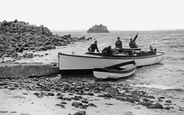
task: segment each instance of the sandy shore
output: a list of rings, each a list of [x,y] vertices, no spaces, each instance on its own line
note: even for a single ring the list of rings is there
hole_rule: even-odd
[[[179,102],[172,100],[173,104],[169,103],[173,108],[169,110],[165,109],[150,109],[142,105],[135,102],[131,103],[126,100],[123,101],[116,98],[109,98],[106,96],[98,96],[104,94],[104,92],[98,93],[91,92],[87,94],[81,94],[74,92],[77,89],[82,89],[78,82],[74,82],[68,81],[70,82],[63,81],[62,84],[61,91],[56,88],[61,85],[59,84],[53,89],[53,84],[49,90],[44,88],[40,89],[41,83],[46,83],[47,86],[51,85],[50,83],[54,84],[54,82],[44,78],[45,81],[32,78],[34,79],[24,80],[17,79],[8,81],[10,85],[3,85],[3,82],[1,82],[0,93],[0,114],[5,115],[67,115],[71,114],[80,115],[84,115],[75,113],[81,111],[86,113],[86,115],[183,115],[184,113],[181,107],[184,102]],[[12,83],[17,83],[21,81],[21,85],[17,86]],[[85,89],[91,91],[88,87],[82,87]],[[88,84],[85,80],[86,86],[91,85],[95,84]],[[32,89],[28,88],[26,85],[27,83],[29,87],[32,87]],[[76,103],[83,106],[75,106]],[[64,86],[69,86],[69,90]],[[180,105],[180,109],[176,107]],[[98,87],[102,88],[103,85]],[[60,78],[54,78],[55,80]],[[68,85],[62,85],[66,83]],[[74,90],[70,89],[74,87]],[[14,85],[14,87],[11,86]],[[84,80],[83,83],[84,85]]]

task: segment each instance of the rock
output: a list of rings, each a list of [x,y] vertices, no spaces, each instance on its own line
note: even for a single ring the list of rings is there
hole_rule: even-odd
[[[4,113],[2,114],[7,113],[8,113],[8,111],[0,111],[0,113]]]
[[[77,108],[81,106],[83,106],[83,104],[79,102],[73,102],[72,105],[73,106]]]
[[[82,100],[82,103],[90,103],[86,100]]]
[[[86,111],[80,111],[73,114],[74,115],[86,115]]]
[[[59,104],[68,104],[66,102],[62,102]]]
[[[175,108],[173,107],[169,106],[164,108],[166,110],[170,110]]]
[[[149,107],[151,105],[152,105],[153,102],[147,101],[148,102],[142,101],[144,102],[139,102],[138,104]]]
[[[106,87],[104,91],[107,92],[112,95],[116,95],[120,94],[119,90],[116,88],[111,87],[107,87],[107,89]]]
[[[168,103],[172,103],[172,101],[171,100],[167,100],[164,102]]]
[[[57,104],[54,106],[58,106],[64,108],[65,108],[65,106],[61,104]]]
[[[55,96],[55,94],[51,92],[50,93],[49,91],[48,96]]]
[[[184,111],[184,107],[180,107],[179,111]]]
[[[55,49],[55,46],[62,46],[78,41],[84,41],[83,37],[79,38],[74,37],[72,38],[70,34],[62,36],[54,35],[52,33],[46,26],[45,28],[42,24],[41,26],[31,25],[28,23],[21,21],[16,20],[12,21],[9,21],[9,22],[5,20],[6,21],[0,22],[0,48],[1,50],[0,57],[16,57],[13,53],[21,52],[19,53],[21,53],[26,50],[30,50],[41,51],[51,49]],[[29,54],[24,57],[28,58],[32,58],[33,57],[32,54]]]
[[[105,105],[114,105],[110,103],[109,103],[105,103]]]
[[[116,99],[116,100],[125,101],[126,101],[126,97],[117,96]]]
[[[71,99],[78,100],[82,99],[82,96],[75,96]]]
[[[94,104],[92,103],[89,103],[88,106],[94,107],[98,107]]]
[[[23,95],[28,95],[28,93],[23,93]]]
[[[90,37],[85,40],[92,40],[92,37]]]
[[[92,27],[87,30],[87,33],[110,33],[107,28],[107,27],[101,24],[100,25],[96,25]]]
[[[135,115],[130,111],[128,111],[123,114],[125,115]]]
[[[147,108],[152,109],[163,109],[163,107],[160,103],[157,103],[153,104],[147,107]]]
[[[85,95],[94,96],[94,93],[90,92],[86,93],[85,94]]]

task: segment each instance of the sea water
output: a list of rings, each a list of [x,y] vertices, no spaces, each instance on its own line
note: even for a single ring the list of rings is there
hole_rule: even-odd
[[[83,54],[87,52],[87,48],[96,40],[98,41],[98,45],[100,52],[105,47],[110,45],[115,48],[115,43],[117,39],[117,37],[120,37],[124,48],[128,48],[129,46],[129,39],[132,38],[138,33],[138,37],[136,41],[139,47],[143,50],[149,50],[149,45],[151,45],[155,48],[157,48],[157,51],[161,51],[165,53],[165,58],[161,63],[149,66],[138,68],[136,72],[133,76],[126,79],[123,79],[118,82],[127,83],[136,87],[140,89],[145,89],[145,87],[148,91],[155,90],[160,90],[167,91],[168,95],[177,96],[178,96],[184,99],[184,31],[180,30],[175,30],[177,31],[113,31],[110,33],[97,33],[75,32],[57,32],[53,33],[62,36],[67,34],[71,34],[72,37],[80,37],[85,36],[86,38],[91,37],[94,39],[84,42],[79,42],[71,44],[70,44],[66,46],[57,47],[56,49],[37,53],[41,54],[43,53],[43,56],[46,52],[48,55],[41,58],[34,58],[30,60],[29,61],[32,62],[38,61],[47,63],[56,62],[58,61],[58,52],[73,54]],[[28,61],[27,59],[26,62],[28,62]]]
[[[139,47],[143,50],[149,50],[149,45],[151,45],[155,48],[157,48],[157,51],[163,51],[165,54],[165,58],[161,63],[153,65],[140,68],[138,68],[136,72],[132,77],[125,79],[121,80],[121,82],[125,82],[133,85],[140,88],[148,88],[148,90],[155,89],[168,91],[166,92],[169,93],[176,94],[176,96],[180,96],[184,99],[184,31],[180,30],[175,30],[177,31],[116,31],[109,33],[97,33],[75,32],[66,32],[56,33],[60,35],[70,34],[73,36],[78,37],[85,36],[86,38],[91,37],[94,39],[91,41],[84,42],[80,43],[76,43],[75,45],[71,45],[68,49],[70,49],[68,53],[72,52],[79,53],[84,53],[87,51],[87,47],[89,47],[93,42],[93,40],[97,40],[99,49],[101,52],[103,48],[109,45],[110,45],[115,48],[115,42],[117,39],[117,37],[120,37],[124,48],[128,48],[129,46],[129,39],[132,38],[138,33],[138,37],[136,41]],[[177,95],[179,91],[180,95]]]

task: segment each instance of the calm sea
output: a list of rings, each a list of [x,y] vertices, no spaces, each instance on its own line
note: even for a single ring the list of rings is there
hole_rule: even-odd
[[[159,64],[138,68],[136,72],[133,76],[122,80],[118,82],[121,82],[126,83],[134,86],[139,89],[146,89],[149,91],[158,91],[163,90],[161,91],[166,91],[167,95],[178,96],[184,98],[184,31],[178,31],[180,30],[176,31],[116,31],[109,33],[99,33],[73,32],[54,32],[54,34],[57,34],[62,36],[67,34],[71,34],[72,37],[80,37],[85,36],[86,38],[91,37],[97,40],[99,49],[101,50],[105,47],[109,45],[114,46],[117,37],[120,36],[123,43],[123,47],[128,48],[129,39],[135,36],[138,32],[139,36],[136,41],[139,47],[143,49],[144,50],[149,50],[149,46],[150,44],[159,51],[163,51],[165,54],[165,59]],[[44,62],[42,61],[49,62],[57,62],[57,53],[60,52],[67,53],[84,54],[89,46],[89,45],[93,43],[93,39],[92,41],[83,42],[79,42],[62,47],[57,47],[57,49],[46,52],[49,54],[43,58],[38,58],[34,60]]]

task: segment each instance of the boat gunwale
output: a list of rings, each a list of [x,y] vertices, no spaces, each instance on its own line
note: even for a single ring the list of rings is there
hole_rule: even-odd
[[[139,56],[103,56],[97,55],[91,56],[93,55],[90,56],[86,55],[82,55],[68,54],[63,53],[59,52],[58,55],[59,56],[60,55],[74,57],[88,58],[92,58],[105,59],[142,59],[151,58],[158,57],[164,55],[164,52],[157,52],[160,54],[153,55]]]

